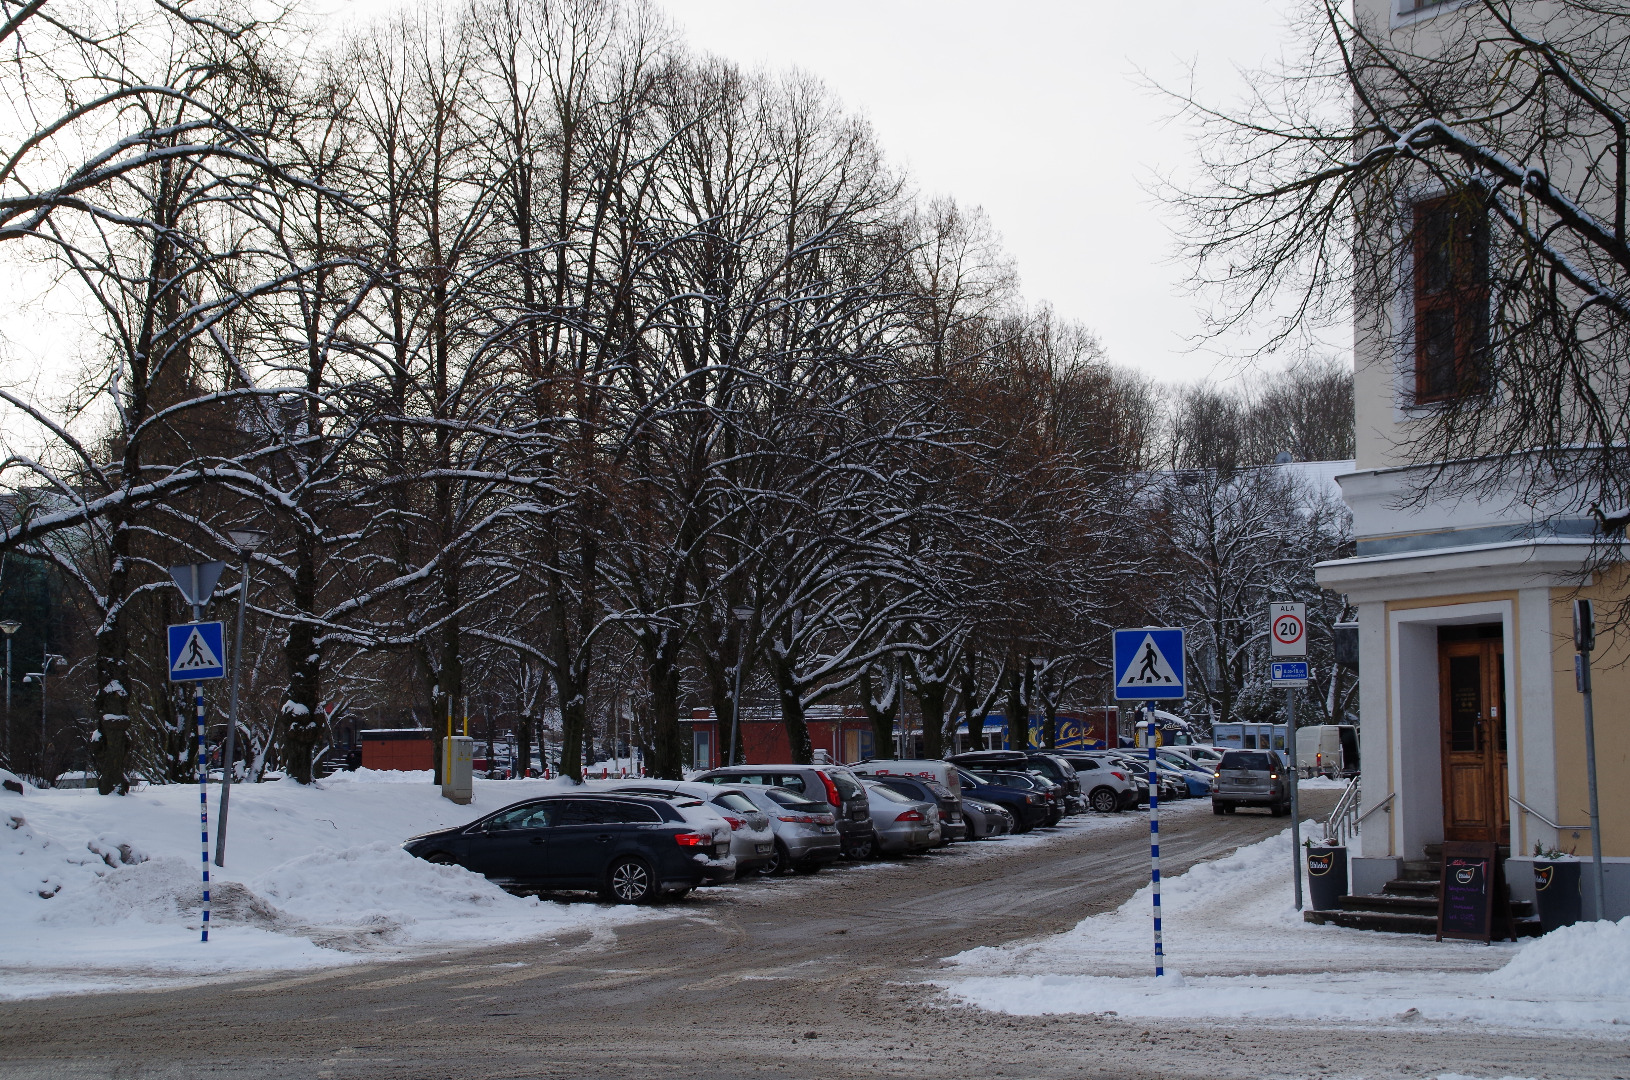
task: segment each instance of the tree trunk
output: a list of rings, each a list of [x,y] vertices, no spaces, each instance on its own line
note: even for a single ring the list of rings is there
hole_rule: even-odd
[[[285,643],[285,662],[289,679],[285,701],[281,709],[284,721],[285,769],[289,777],[302,784],[310,784],[314,778],[313,754],[323,732],[319,693],[320,655],[313,621],[308,618],[298,618],[290,622]],[[296,569],[292,600],[295,612],[310,616],[316,608],[316,584],[313,543],[308,535],[302,533],[297,542]]]
[[[925,759],[940,759],[944,754],[945,703],[948,687],[944,682],[929,682],[918,686],[916,691],[922,723]]]
[[[131,721],[127,645],[121,609],[128,591],[129,531],[121,517],[112,524],[111,565],[108,587],[109,612],[97,630],[95,639],[97,680],[96,707],[99,718],[93,737],[93,752],[100,794],[127,794],[129,789],[128,772]]]
[[[1006,672],[1007,690],[1005,707],[1008,731],[1008,749],[1024,751],[1030,750],[1028,714],[1024,693],[1024,673],[1021,663],[1013,663]]]
[[[794,764],[813,764],[813,750],[802,705],[800,689],[794,680],[789,666],[776,658],[772,652],[770,662],[776,681],[780,708],[789,743],[789,752]]]
[[[872,692],[871,672],[869,668],[860,675],[859,688],[862,702],[871,725],[873,734],[873,756],[882,759],[895,759],[900,756],[894,735],[895,722],[899,713],[898,696],[894,698],[890,707],[878,708]]]
[[[642,646],[646,654],[646,664],[650,695],[653,738],[651,772],[658,779],[683,780],[683,734],[678,716],[680,683],[678,667],[671,653],[672,646],[663,632],[642,635]]]
[[[534,721],[532,717],[523,712],[518,717],[516,727],[516,753],[511,779],[525,779],[531,767],[533,749],[532,741]]]

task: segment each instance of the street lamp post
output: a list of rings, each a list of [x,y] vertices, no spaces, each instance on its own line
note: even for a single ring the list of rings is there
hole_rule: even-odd
[[[48,673],[53,661],[65,663],[65,658],[59,655],[47,653],[42,654],[42,672],[26,673],[23,680],[25,684],[37,681],[40,687],[41,705],[41,718],[39,752],[37,764],[36,779],[44,782],[44,771],[47,736],[47,689],[46,682]]]
[[[9,761],[10,755],[9,737],[11,719],[10,714],[12,690],[12,635],[21,628],[21,621],[9,619],[0,621],[0,633],[5,633],[6,643],[5,668],[5,730],[0,739],[0,752],[4,752]]]
[[[242,559],[239,590],[239,599],[234,632],[228,723],[223,754],[223,771],[214,862],[216,866],[223,867],[230,793],[233,778],[235,747],[235,733],[238,711],[242,642],[244,631],[244,618],[250,579],[250,554],[264,543],[270,534],[259,530],[244,529],[229,531],[228,535],[241,554]]]
[[[733,615],[739,624],[738,641],[738,658],[734,675],[733,715],[729,748],[726,758],[728,764],[732,765],[739,764],[736,760],[736,751],[741,715],[741,689],[742,673],[746,659],[746,634],[748,625],[755,615],[755,609],[748,607],[738,607],[733,609]]]

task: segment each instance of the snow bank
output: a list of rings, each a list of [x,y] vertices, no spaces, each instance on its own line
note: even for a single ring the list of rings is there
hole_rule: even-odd
[[[991,1010],[1026,1015],[1069,1013],[1147,1017],[1279,1021],[1351,1021],[1389,1025],[1471,1024],[1608,1031],[1607,1025],[1630,1025],[1630,920],[1572,927],[1526,944],[1452,942],[1307,924],[1294,906],[1290,872],[1290,840],[1287,832],[1163,881],[1162,904],[1167,978],[1154,979],[1150,895],[1146,886],[1115,911],[1085,919],[1067,932],[1042,940],[970,950],[949,959],[953,969],[939,984],[957,999]]]
[[[661,915],[648,910],[518,897],[461,868],[428,864],[401,851],[400,842],[411,835],[466,822],[511,802],[571,785],[560,781],[475,781],[475,799],[463,808],[444,799],[426,775],[358,771],[305,787],[288,780],[233,787],[226,869],[211,867],[211,942],[199,942],[200,870],[197,788],[187,785],[148,787],[127,796],[100,796],[89,790],[28,790],[0,802],[0,997],[152,984],[156,980],[271,968],[305,968],[405,955],[437,947],[510,941]],[[211,838],[220,790],[210,787]]]

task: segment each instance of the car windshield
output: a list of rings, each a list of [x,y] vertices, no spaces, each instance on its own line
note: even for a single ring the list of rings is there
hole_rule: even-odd
[[[771,786],[765,789],[765,794],[780,806],[790,809],[795,809],[808,811],[826,805],[808,799],[784,788]]]
[[[1230,752],[1224,755],[1220,767],[1221,769],[1236,770],[1267,771],[1274,766],[1268,753],[1264,752]]]
[[[907,803],[915,801],[885,785],[879,784],[872,784],[870,788],[871,793],[888,801],[899,803]]]

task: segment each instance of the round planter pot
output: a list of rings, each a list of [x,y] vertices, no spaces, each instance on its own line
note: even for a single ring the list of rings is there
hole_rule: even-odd
[[[1539,919],[1545,932],[1578,922],[1582,914],[1582,895],[1581,888],[1582,862],[1575,860],[1553,860],[1535,859],[1534,863],[1536,906]]]
[[[1348,891],[1347,852],[1345,847],[1310,846],[1306,850],[1306,861],[1309,889],[1309,899],[1314,910],[1336,910],[1339,906],[1339,898]]]

